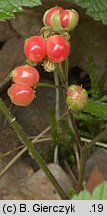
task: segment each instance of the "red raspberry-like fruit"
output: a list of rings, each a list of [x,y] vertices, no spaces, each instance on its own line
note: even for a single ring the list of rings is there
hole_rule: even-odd
[[[65,10],[60,11],[59,15],[61,24],[62,27],[68,29],[69,31],[74,29],[78,23],[79,19],[79,15],[78,15],[77,11],[76,11],[72,9],[72,10],[67,9]]]
[[[29,38],[25,41],[24,48],[24,52],[27,58],[32,61],[35,62],[40,62],[46,55],[46,40],[41,36],[33,36]]]
[[[61,11],[64,9],[61,7],[56,7],[58,6],[54,7],[53,7],[46,11],[43,17],[43,21],[44,25],[49,26],[51,26],[51,22],[52,18],[55,13],[56,12]]]
[[[28,65],[22,65],[24,66],[19,66],[14,69],[11,73],[11,76],[14,82],[17,84],[28,86],[32,87],[32,86],[36,85],[39,81],[39,74],[37,70],[35,70],[37,69],[33,67]]]
[[[30,87],[28,86],[24,86],[16,84],[12,84],[8,90],[8,94],[13,104],[14,103],[15,105],[22,106],[26,106],[28,105],[34,100],[35,96],[34,90]]]
[[[69,42],[65,39],[66,38],[60,35],[52,35],[54,36],[50,36],[47,40],[47,55],[49,60],[53,62],[58,63],[63,62],[68,56],[70,52],[70,47]]]

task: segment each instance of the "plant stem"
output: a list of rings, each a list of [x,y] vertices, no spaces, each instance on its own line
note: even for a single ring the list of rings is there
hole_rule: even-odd
[[[107,128],[100,133],[89,143],[84,146],[81,151],[80,166],[79,179],[78,177],[77,192],[79,192],[82,188],[82,186],[84,178],[85,170],[85,166],[87,158],[88,155],[93,145],[100,140],[106,136],[107,136]]]
[[[73,147],[75,154],[77,164],[78,172],[80,171],[80,166],[79,155],[79,151],[78,146],[76,142],[73,142]],[[71,130],[73,131],[73,126],[71,120],[70,115],[68,115],[68,123]],[[73,132],[73,134],[74,134],[74,133]]]
[[[0,173],[0,177],[2,177],[11,167],[11,165],[12,167],[14,163],[27,151],[27,147],[26,146],[13,158],[12,159],[5,167]],[[40,134],[35,137],[34,138],[32,141],[33,145],[34,144],[38,142],[39,142],[40,139],[38,138],[42,138],[41,137],[45,135],[43,134],[46,134],[51,128],[51,126],[48,126],[47,128],[43,130]],[[68,114],[68,112],[65,113],[61,116],[60,117],[58,120],[59,121],[60,120]]]
[[[39,165],[43,170],[47,176],[54,186],[57,192],[58,192],[62,199],[68,199],[67,195],[65,193],[61,187],[52,174],[45,163],[45,161],[44,161],[39,153],[29,139],[21,127],[16,121],[14,117],[8,109],[2,100],[1,98],[0,101],[0,109],[1,111],[5,116],[14,130],[17,134],[20,139],[27,147],[29,151],[33,156],[35,160],[36,160]]]
[[[68,111],[69,113],[68,118],[68,122],[71,129],[72,130],[75,137],[76,142],[74,146],[73,146],[75,153],[77,163],[78,171],[79,174],[78,175],[77,193],[78,192],[81,190],[82,186],[82,184],[84,176],[85,168],[85,164],[87,156],[87,153],[86,148],[87,147],[83,146],[83,142],[81,140],[79,132],[77,126],[76,121],[75,119],[72,111]],[[66,90],[68,87],[68,58],[65,63],[65,78],[64,82],[66,85]],[[63,75],[62,68],[59,67],[60,71],[60,73],[62,73]],[[64,95],[64,99],[66,96],[66,92]],[[80,156],[79,158],[79,154],[80,152]]]
[[[79,157],[79,150],[80,152],[83,145],[83,144],[81,140],[79,132],[77,127],[75,118],[74,117],[72,112],[68,111],[68,120],[69,126],[73,132],[73,133],[75,137],[76,142],[73,147],[74,149],[75,154],[77,162],[78,172],[80,169],[80,167],[79,162],[80,164]],[[65,64],[65,76],[64,76],[61,64],[57,64],[60,66],[58,68],[60,72],[60,74],[62,74],[66,88],[65,87],[65,91],[68,87],[68,59]],[[65,101],[66,101],[66,92],[64,91],[63,93]],[[67,77],[67,81],[66,79]]]
[[[60,115],[60,109],[59,104],[60,94],[59,96],[60,92],[59,94],[59,89],[56,89],[56,97],[55,110],[55,115],[57,123],[58,124],[59,124],[58,120]],[[58,86],[59,85],[59,81],[57,72],[55,70],[54,74],[54,78],[55,86]]]
[[[107,148],[107,143],[96,142],[95,145],[105,148]],[[81,140],[84,142],[89,143],[93,140],[83,137],[81,137]]]
[[[20,149],[24,148],[25,145],[23,143],[22,145],[14,149],[7,152],[2,155],[0,155],[0,160],[10,155],[16,151],[20,150]],[[52,138],[50,137],[46,138],[42,138],[38,140],[37,141],[36,143],[46,142],[44,141],[48,142],[46,141],[52,141]]]
[[[68,57],[65,61],[65,74],[66,86],[68,86]]]
[[[81,140],[79,132],[77,126],[76,121],[74,117],[72,112],[70,111],[69,110],[70,120],[71,118],[72,127],[75,138],[76,141],[79,149],[81,150],[81,149],[83,145],[82,141]]]
[[[58,121],[60,114],[60,106],[59,102],[60,98],[60,94],[59,89],[56,88],[56,96],[55,111],[55,116],[57,124],[57,128],[59,126],[59,122]],[[54,163],[59,164],[58,155],[58,145],[56,145],[54,152]],[[58,76],[57,71],[54,71],[54,80],[55,86],[59,85],[59,80]]]
[[[62,92],[64,87],[59,85],[52,84],[48,83],[39,82],[36,87],[43,87],[52,88],[57,89],[55,88],[62,90]]]
[[[61,64],[57,64],[56,69],[56,70],[58,73],[62,86],[65,86],[65,78],[62,72]]]
[[[10,161],[3,169],[0,173],[0,178],[8,171],[19,158],[24,154],[27,149],[27,147],[25,147],[19,152],[18,153],[18,154],[13,157],[11,161],[10,159]]]
[[[78,178],[77,190],[77,194],[78,193],[81,191],[83,183],[85,171],[85,166],[88,153],[88,146],[86,145],[82,147],[80,161],[80,170]]]
[[[76,141],[79,148],[80,150],[83,145],[82,141],[81,140],[79,132],[77,127],[75,118],[74,117],[72,112],[70,111],[69,110],[69,114],[70,118],[69,116],[69,121],[71,121],[71,122],[70,126],[72,123],[72,128],[75,138]],[[62,74],[63,75],[64,83],[68,83],[68,79],[67,82],[64,77],[62,69],[61,64],[57,64],[59,65],[58,70],[59,68],[60,74]],[[68,62],[67,60],[65,70],[66,70],[65,73],[67,77],[68,71]],[[64,98],[66,98],[66,92],[64,92]],[[68,85],[67,87],[67,84],[65,89],[67,89]],[[63,83],[62,84],[63,86]]]

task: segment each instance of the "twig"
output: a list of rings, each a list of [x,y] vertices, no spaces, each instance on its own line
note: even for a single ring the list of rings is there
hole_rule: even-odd
[[[20,149],[24,148],[25,145],[22,145],[14,149],[4,153],[3,155],[0,155],[0,160],[3,159],[3,158],[8,156],[16,151],[20,150]],[[42,138],[38,140],[37,139],[37,143],[36,141],[35,144],[43,142],[52,141],[52,140],[51,136],[50,138]]]
[[[96,142],[95,145],[105,148],[107,148],[107,144],[106,143]],[[84,142],[90,143],[92,140],[87,138],[81,137],[81,140]]]
[[[13,165],[25,152],[27,149],[25,146],[16,156],[12,158],[12,159],[4,168],[0,173],[0,177],[2,177]]]

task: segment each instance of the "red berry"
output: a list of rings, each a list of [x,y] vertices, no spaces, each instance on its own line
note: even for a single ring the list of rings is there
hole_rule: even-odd
[[[63,62],[68,56],[70,52],[70,46],[68,42],[63,36],[59,35],[52,35],[54,36],[50,36],[47,40],[47,53],[49,60],[56,63]]]
[[[69,24],[70,22],[70,10],[66,9],[66,10],[61,11],[59,15],[60,16],[60,20],[62,27],[66,28]]]
[[[24,66],[19,66],[14,69],[11,73],[12,79],[13,77],[13,81],[18,84],[32,87],[32,86],[36,85],[39,81],[39,74],[37,70],[33,67],[28,65],[22,65]]]
[[[29,38],[25,41],[24,48],[24,52],[27,58],[34,62],[38,62],[42,60],[46,55],[46,43],[45,39],[41,36],[33,36]]]
[[[8,94],[13,104],[14,103],[15,105],[22,106],[26,106],[28,105],[34,100],[35,96],[34,90],[30,87],[28,86],[24,86],[16,84],[12,84],[8,90]]]
[[[43,19],[44,25],[51,26],[51,21],[53,16],[55,12],[63,10],[63,8],[61,7],[56,7],[58,6],[54,7],[53,7],[45,12]]]
[[[72,10],[67,9],[65,10],[60,11],[59,15],[60,19],[61,25],[63,28],[67,28],[69,31],[75,28],[78,23],[79,19],[79,15],[78,15],[77,11],[76,11],[72,9]]]

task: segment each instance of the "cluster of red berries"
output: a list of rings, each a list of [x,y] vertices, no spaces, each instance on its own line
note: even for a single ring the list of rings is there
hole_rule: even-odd
[[[32,61],[37,63],[44,59],[46,56],[51,62],[58,63],[64,61],[68,56],[70,52],[70,46],[67,40],[61,35],[53,35],[49,37],[46,39],[42,37],[44,36],[33,36],[29,38],[25,41],[24,50],[24,52],[27,58]]]
[[[24,52],[27,58],[32,61],[35,62],[39,62],[44,59],[46,58],[52,62],[57,63],[63,62],[68,56],[70,52],[70,45],[68,41],[63,35],[66,32],[71,30],[77,25],[79,18],[78,13],[74,10],[64,10],[63,8],[59,7],[54,7],[46,11],[43,17],[43,21],[45,26],[47,27],[43,28],[43,36],[33,36],[29,38],[25,41],[24,50]],[[56,34],[57,31],[60,34]],[[47,33],[48,30],[48,35]],[[50,35],[51,33],[51,37]]]
[[[78,13],[74,10],[64,10],[63,8],[59,7],[53,7],[45,12],[43,19],[43,20],[45,27],[41,30],[41,34],[40,36],[36,35],[29,38],[25,41],[24,48],[24,52],[27,58],[32,65],[34,65],[42,61],[42,65],[43,64],[45,69],[52,71],[52,68],[50,66],[49,62],[53,64],[54,65],[57,63],[63,62],[68,56],[70,52],[70,45],[68,41],[65,36],[65,32],[66,33],[73,29],[77,25],[79,18]],[[35,94],[34,87],[36,87],[38,82],[39,82],[39,74],[37,70],[32,66],[28,65],[25,65],[17,67],[11,72],[12,81],[15,82],[12,84],[8,90],[8,94],[12,102],[17,105],[22,106],[26,106],[30,104],[33,100],[35,98]],[[46,63],[48,66],[45,65]]]
[[[44,25],[49,26],[58,31],[58,30],[61,31],[61,30],[68,31],[68,32],[74,29],[78,23],[79,19],[79,16],[77,12],[73,9],[69,10],[70,9],[65,9],[65,10],[61,7],[54,7],[50,9],[45,12],[43,19]]]
[[[37,70],[33,67],[29,65],[22,65],[24,66],[20,66],[16,67],[11,73],[11,76],[14,83],[12,84],[8,90],[8,94],[12,102],[13,103],[20,106],[26,106],[30,104],[36,96],[35,97],[35,92],[34,87],[38,84],[39,80],[39,74]]]

